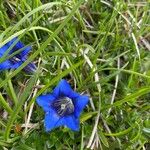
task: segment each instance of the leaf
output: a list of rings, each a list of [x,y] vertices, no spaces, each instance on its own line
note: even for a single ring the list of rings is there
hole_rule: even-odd
[[[150,134],[150,128],[143,128],[143,131],[149,134]]]
[[[134,94],[127,95],[124,99],[116,101],[114,104],[105,106],[101,109],[103,110],[113,107],[119,106],[123,104],[124,103],[132,101],[134,99],[136,99],[141,96],[150,92],[150,87],[142,87],[144,88],[140,88],[137,92],[132,93]]]
[[[105,146],[109,148],[109,144],[106,137],[105,136],[101,130],[100,129],[99,134],[100,139]]]
[[[7,140],[8,140],[11,128],[21,109],[23,104],[24,104],[25,100],[27,99],[30,94],[32,90],[33,85],[34,85],[37,78],[37,77],[35,74],[34,76],[30,78],[28,85],[25,89],[21,96],[20,97],[20,98],[16,107],[15,107],[13,112],[10,117],[6,126],[6,129],[4,134],[4,138]]]
[[[93,112],[86,113],[80,117],[80,122],[82,123],[89,119],[98,113],[97,111]]]
[[[0,94],[0,103],[3,108],[9,113],[11,114],[13,112],[11,108],[4,98],[3,97],[1,93]]]
[[[136,126],[134,124],[133,126],[128,128],[128,129],[115,133],[105,133],[106,136],[121,136],[126,134],[130,132],[133,128],[134,127]]]
[[[27,59],[24,63],[9,76],[0,84],[0,88],[4,86],[7,82],[7,81],[13,77],[18,73],[27,65],[35,58],[40,54],[40,52],[46,48],[49,43],[50,45],[50,43],[60,32],[72,17],[83,1],[84,0],[80,0],[73,8],[71,12],[70,12],[66,18],[59,26],[52,34],[53,35],[50,35],[48,39],[44,42],[38,50]],[[31,15],[28,14],[26,18],[27,18]],[[8,42],[7,40],[6,43]]]

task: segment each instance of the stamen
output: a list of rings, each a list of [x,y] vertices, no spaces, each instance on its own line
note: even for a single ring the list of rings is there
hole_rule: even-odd
[[[69,115],[70,114],[74,112],[74,105],[71,99],[67,97],[63,97],[57,100],[52,103],[53,108],[55,109],[58,114],[58,115],[63,116]]]

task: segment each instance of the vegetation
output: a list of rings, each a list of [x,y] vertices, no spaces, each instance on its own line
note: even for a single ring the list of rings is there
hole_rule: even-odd
[[[0,71],[0,78],[0,149],[5,150],[75,150],[91,149],[112,150],[148,150],[150,147],[150,83],[150,28],[149,3],[145,0],[141,1],[135,0],[113,0],[109,1],[105,0],[33,0],[0,0],[0,47],[1,47],[16,36],[27,46],[32,46],[32,50],[29,55],[28,59],[18,68],[14,70]],[[75,91],[90,97],[90,101],[82,113],[80,119],[80,132],[75,132],[65,127],[60,127],[47,133],[44,128],[43,122],[44,116],[43,110],[37,105],[35,101],[38,96],[42,94],[51,92],[61,79],[66,79]],[[22,70],[29,62],[34,62],[38,69],[33,73],[29,73]],[[7,59],[7,57],[0,57],[0,63]]]

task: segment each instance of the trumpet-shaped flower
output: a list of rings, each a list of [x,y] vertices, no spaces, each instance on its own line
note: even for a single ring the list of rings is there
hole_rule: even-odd
[[[16,42],[17,38],[13,38],[13,39],[0,48],[0,58],[4,56],[2,55],[6,55],[4,54],[7,53],[7,49],[8,51],[7,57],[9,58],[0,63],[0,71],[5,70],[11,69],[15,69],[17,68],[23,63],[27,60],[28,53],[30,52],[31,48],[30,46],[26,46],[25,48],[25,45],[20,41]],[[23,69],[28,72],[32,72],[35,71],[36,68],[34,64],[32,63],[30,63]],[[12,48],[11,50],[8,50],[13,44],[15,41],[16,43]]]
[[[49,131],[53,129],[54,128],[61,126],[66,126],[72,130],[77,131],[79,130],[79,118],[81,113],[88,102],[88,96],[82,95],[79,94],[73,91],[71,87],[66,80],[62,79],[59,83],[55,88],[52,93],[44,95],[39,96],[36,100],[39,106],[41,106],[45,112],[45,118],[44,122],[46,130],[47,131]]]

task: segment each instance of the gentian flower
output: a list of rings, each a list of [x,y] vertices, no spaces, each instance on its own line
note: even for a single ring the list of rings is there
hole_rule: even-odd
[[[55,88],[52,93],[44,95],[37,97],[36,101],[38,104],[38,105],[42,107],[45,112],[45,115],[44,124],[47,132],[53,129],[54,128],[61,126],[66,126],[72,130],[74,131],[78,131],[79,129],[79,117],[84,108],[88,102],[88,96],[82,95],[79,94],[73,91],[71,87],[66,80],[62,79],[59,83]]]
[[[11,69],[15,69],[17,68],[23,63],[27,60],[28,53],[30,52],[31,48],[30,46],[25,47],[25,45],[20,41],[18,41],[9,52],[7,56],[9,56],[15,52],[17,53],[17,54],[6,60],[1,63],[0,64],[0,71],[5,70]],[[7,50],[9,49],[17,39],[18,38],[13,38],[13,39],[0,48],[0,58],[4,55]],[[36,68],[34,64],[32,63],[30,63],[23,69],[28,72],[32,72],[35,71]],[[18,53],[16,52],[19,51]]]

